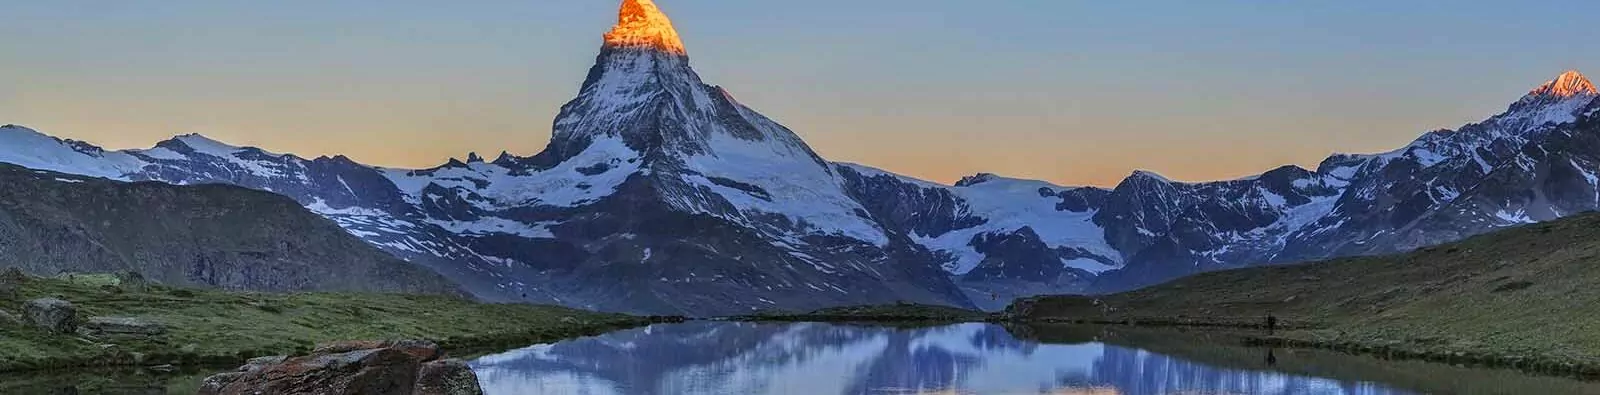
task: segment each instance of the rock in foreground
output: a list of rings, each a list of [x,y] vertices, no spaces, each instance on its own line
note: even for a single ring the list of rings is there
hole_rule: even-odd
[[[466,364],[458,360],[442,359],[444,355],[435,344],[423,341],[393,341],[389,342],[343,342],[320,346],[310,355],[292,358],[275,357],[254,359],[238,371],[211,376],[202,383],[200,395],[264,394],[406,394],[429,395],[482,395],[476,376]]]

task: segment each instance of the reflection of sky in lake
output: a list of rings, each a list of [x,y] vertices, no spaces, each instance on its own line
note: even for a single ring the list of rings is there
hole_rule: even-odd
[[[488,394],[887,394],[904,393],[1001,394],[1168,394],[1172,393],[1227,394],[1380,394],[1403,393],[1377,384],[1298,376],[1275,372],[1220,368],[1140,350],[1095,343],[1068,345],[1042,344],[1017,339],[997,325],[965,324],[937,328],[903,329],[822,324],[767,324],[703,322],[655,326],[555,344],[536,346],[478,359],[472,364]]]

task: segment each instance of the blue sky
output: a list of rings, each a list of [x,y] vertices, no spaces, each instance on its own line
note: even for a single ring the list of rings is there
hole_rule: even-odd
[[[800,133],[824,156],[945,182],[979,171],[1065,183],[1111,185],[1134,169],[1149,169],[1183,181],[1228,178],[1260,172],[1284,163],[1313,166],[1329,153],[1382,151],[1399,146],[1427,130],[1452,127],[1497,113],[1521,94],[1565,69],[1600,70],[1600,45],[1594,41],[1600,1],[1317,1],[1313,2],[837,0],[788,1],[657,0],[677,25],[702,76]],[[144,147],[177,133],[201,132],[221,140],[310,156],[343,152],[368,163],[423,168],[469,151],[533,154],[545,145],[555,111],[574,94],[615,16],[616,1],[361,1],[66,1],[0,3],[0,120],[117,148]]]

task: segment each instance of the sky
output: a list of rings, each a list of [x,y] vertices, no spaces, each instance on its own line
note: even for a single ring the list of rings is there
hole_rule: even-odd
[[[823,0],[789,1],[656,0],[674,21],[701,76],[799,133],[824,157],[946,183],[981,171],[1071,185],[1112,186],[1138,168],[1186,182],[1237,178],[1291,163],[1311,168],[1331,153],[1388,152],[1433,129],[1452,128],[1496,114],[1532,88],[1570,68],[1600,73],[1600,50],[1593,21],[1600,3],[1592,0],[1528,1],[1321,1]],[[422,0],[173,0],[151,1],[56,0],[0,2],[0,122],[25,125],[49,134],[115,148],[144,148],[177,134],[200,133],[222,141],[307,156],[345,154],[364,163],[395,167],[431,167],[470,152],[532,155],[545,147],[557,109],[575,94],[616,16],[616,0],[481,0],[463,3]]]

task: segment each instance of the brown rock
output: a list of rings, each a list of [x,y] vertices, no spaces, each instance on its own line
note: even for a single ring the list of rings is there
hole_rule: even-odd
[[[396,340],[392,341],[345,341],[321,344],[312,353],[340,353],[361,350],[365,350],[381,348],[394,348],[413,356],[421,362],[426,362],[438,359],[443,356],[435,343],[422,340]]]
[[[412,356],[421,362],[428,362],[437,360],[443,356],[437,344],[428,341],[418,340],[400,340],[387,343],[387,347],[399,350]]]
[[[203,380],[197,394],[200,395],[221,395],[224,388],[246,375],[246,373],[238,372],[232,372],[213,375]]]
[[[450,359],[424,363],[421,368],[413,391],[414,395],[479,395],[483,394],[476,375],[467,364],[459,360]]]
[[[353,351],[375,349],[385,347],[386,342],[380,341],[341,341],[318,345],[311,354],[324,354],[343,353]]]
[[[211,395],[301,393],[330,394],[481,394],[475,376],[465,364],[458,361],[438,361],[442,354],[434,343],[423,341],[350,341],[325,344],[319,347],[310,355],[292,358],[274,357],[253,359],[238,371],[213,376],[205,381],[200,394]]]
[[[269,356],[267,357],[259,357],[248,360],[247,363],[239,368],[239,372],[253,372],[275,365],[281,364],[288,360],[288,356]]]

